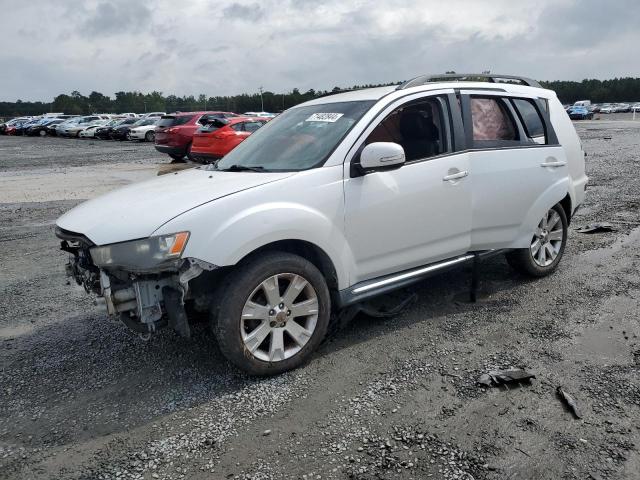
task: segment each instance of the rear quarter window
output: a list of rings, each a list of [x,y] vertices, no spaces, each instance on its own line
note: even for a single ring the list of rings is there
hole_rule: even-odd
[[[512,103],[521,121],[528,139],[533,142],[537,143],[546,144],[547,142],[543,118],[532,100],[526,99],[511,99]]]

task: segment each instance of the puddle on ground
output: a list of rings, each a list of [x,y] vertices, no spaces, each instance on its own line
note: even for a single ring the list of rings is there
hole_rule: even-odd
[[[599,316],[597,324],[588,326],[573,337],[572,344],[568,346],[569,356],[579,361],[589,361],[589,363],[608,364],[627,364],[633,362],[633,353],[640,344],[640,324],[637,319],[632,317],[631,312],[638,311],[638,300],[627,297],[611,297],[598,311],[592,313]]]

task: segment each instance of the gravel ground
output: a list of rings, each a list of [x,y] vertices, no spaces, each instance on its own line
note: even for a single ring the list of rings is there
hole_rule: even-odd
[[[56,217],[80,201],[72,181],[65,198],[47,193],[59,188],[56,177],[42,188],[42,173],[64,171],[68,178],[86,178],[88,167],[107,168],[122,164],[122,170],[138,173],[122,176],[110,187],[139,178],[139,166],[150,177],[165,159],[149,145],[77,140],[0,137],[0,186],[22,179],[25,189],[43,188],[38,201],[0,203],[0,243],[2,247],[0,279],[0,478],[23,479],[225,479],[463,479],[637,479],[640,475],[640,339],[640,179],[640,121],[589,121],[576,124],[586,150],[590,185],[586,203],[572,221],[567,252],[557,273],[534,282],[516,275],[500,256],[483,263],[479,303],[468,304],[469,271],[459,270],[415,285],[418,300],[394,319],[375,319],[361,315],[324,345],[306,367],[274,378],[256,379],[237,372],[224,361],[204,323],[196,325],[192,341],[164,331],[146,343],[106,317],[105,310],[63,276],[64,257],[51,230]],[[482,387],[475,382],[483,371],[512,366],[525,368],[537,375],[530,385],[503,389]],[[583,417],[576,420],[554,394],[559,384],[576,398]],[[591,235],[578,234],[574,229],[591,221],[610,221],[618,231]]]

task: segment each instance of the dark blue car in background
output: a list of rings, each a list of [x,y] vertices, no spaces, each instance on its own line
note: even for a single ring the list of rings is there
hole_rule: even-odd
[[[569,115],[570,119],[575,120],[587,120],[593,119],[593,111],[589,111],[588,107],[579,106],[575,106],[568,109],[567,112]]]

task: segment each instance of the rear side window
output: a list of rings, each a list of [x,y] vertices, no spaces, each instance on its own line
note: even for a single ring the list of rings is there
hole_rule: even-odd
[[[545,144],[547,143],[545,133],[544,122],[538,110],[532,101],[528,99],[513,99],[511,100],[518,115],[524,127],[525,132],[529,140],[536,143]]]
[[[518,130],[502,98],[490,98],[470,97],[470,104],[474,143],[480,142],[478,146],[501,146],[501,144],[510,145],[518,141]],[[491,145],[484,143],[489,141]]]
[[[249,122],[242,122],[232,125],[231,128],[236,131],[243,131],[252,133],[259,129],[266,122],[251,121]]]
[[[253,122],[244,122],[243,127],[244,125],[244,131],[246,131],[252,133],[254,132],[262,126],[266,122],[261,122],[255,121]]]
[[[189,115],[182,115],[180,116],[162,116],[157,125],[158,127],[165,128],[183,125],[189,122],[193,117]]]

